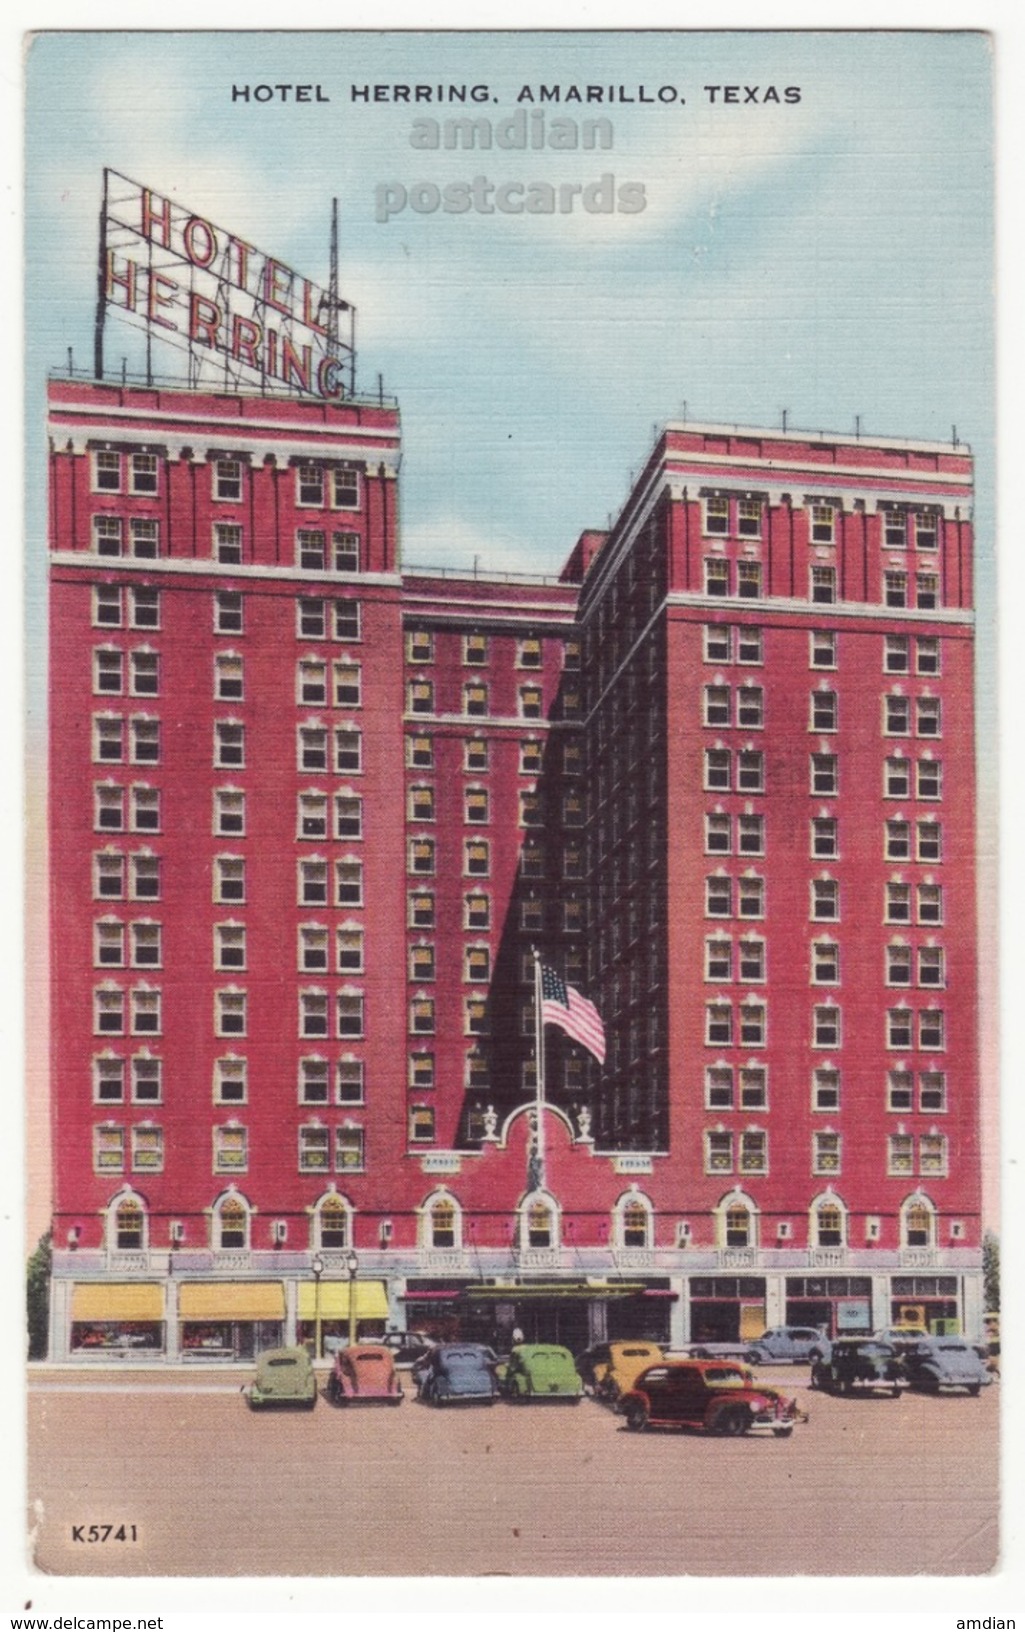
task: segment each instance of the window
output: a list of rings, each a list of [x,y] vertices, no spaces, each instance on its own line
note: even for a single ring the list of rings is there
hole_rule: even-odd
[[[727,814],[718,812],[705,814],[705,852],[709,854],[729,854],[732,848],[731,819]]]
[[[910,776],[910,763],[901,756],[886,759],[884,770],[884,793],[886,797],[904,799],[909,798],[911,785]]]
[[[245,1036],[247,1027],[247,993],[234,990],[226,990],[215,993],[215,1032],[217,1036]]]
[[[245,726],[235,722],[216,722],[214,726],[214,748],[213,763],[216,768],[240,768],[245,766]]]
[[[833,604],[836,600],[836,569],[830,566],[812,566],[811,571],[811,600],[816,604]]]
[[[406,737],[406,761],[407,767],[417,769],[433,769],[434,763],[433,742],[430,737],[419,735]]]
[[[305,1104],[327,1104],[329,1100],[329,1066],[325,1058],[309,1057],[299,1061],[298,1092],[299,1102]]]
[[[763,691],[760,686],[744,685],[737,689],[737,725],[744,728],[755,729],[761,728],[764,722]]]
[[[729,501],[727,497],[721,496],[709,496],[704,499],[704,530],[706,534],[717,535],[726,535],[729,531]]]
[[[327,905],[327,862],[319,858],[298,861],[298,899],[300,905]]]
[[[517,667],[535,669],[540,668],[542,664],[542,645],[540,639],[533,637],[528,637],[517,641]]]
[[[911,919],[911,895],[910,886],[902,882],[891,882],[885,884],[885,900],[884,921],[890,923],[909,923]]]
[[[821,1067],[814,1070],[812,1076],[812,1108],[817,1111],[834,1111],[840,1108],[840,1072],[832,1067]]]
[[[760,563],[755,561],[743,560],[738,563],[737,570],[737,593],[740,598],[760,598],[762,591],[762,569]]]
[[[945,1046],[945,1014],[942,1010],[929,1009],[919,1012],[919,1047],[924,1050],[942,1050]]]
[[[420,1090],[433,1089],[435,1085],[435,1064],[434,1055],[430,1053],[417,1053],[409,1055],[408,1066],[408,1084],[411,1089]]]
[[[329,1193],[319,1206],[317,1240],[322,1249],[340,1249],[349,1246],[348,1210],[340,1197]]]
[[[161,1030],[161,994],[159,990],[144,988],[134,988],[131,994],[131,1030],[133,1035],[159,1034]]]
[[[412,1034],[427,1035],[433,1034],[435,1029],[435,1006],[432,998],[421,995],[411,999],[409,1007],[409,1030]]]
[[[766,1038],[766,1009],[764,1003],[751,999],[745,999],[740,1006],[740,1042],[742,1046],[758,1048],[765,1046]]]
[[[490,979],[491,967],[490,950],[486,947],[470,947],[465,950],[465,959],[464,978],[471,982],[486,982]]]
[[[129,791],[129,813],[131,830],[137,832],[159,832],[161,827],[161,796],[159,790],[142,785],[134,785]]]
[[[717,749],[704,750],[704,785],[707,791],[729,791],[731,787],[731,754],[729,749]]]
[[[316,925],[301,925],[298,931],[298,967],[301,972],[314,973],[326,973],[328,969],[328,932],[326,928]]]
[[[92,594],[92,624],[97,627],[120,627],[123,619],[122,606],[122,591],[118,585],[95,585]]]
[[[705,1008],[705,1045],[722,1047],[731,1045],[733,1041],[733,1012],[730,1004],[721,1002],[708,1002]]]
[[[134,1197],[126,1197],[113,1210],[113,1243],[117,1250],[141,1250],[145,1247],[146,1233],[146,1216],[142,1206]],[[135,1141],[133,1136],[133,1168],[138,1165],[135,1161]]]
[[[249,1211],[247,1205],[239,1198],[227,1197],[215,1211],[215,1226],[214,1245],[223,1250],[244,1248],[248,1245],[249,1231]],[[230,1171],[233,1167],[244,1169],[246,1164],[245,1155],[246,1147],[245,1130],[231,1127],[215,1131],[215,1170]],[[223,1150],[226,1156],[233,1151],[236,1157],[241,1156],[241,1160],[227,1160],[223,1163],[218,1162],[218,1150]],[[223,1133],[223,1139],[217,1137]]]
[[[93,717],[93,760],[97,763],[115,763],[122,762],[124,758],[125,732],[125,720],[120,716],[98,715]]]
[[[556,1239],[555,1221],[552,1208],[546,1201],[539,1199],[532,1202],[526,1210],[524,1217],[526,1236],[526,1244],[528,1248],[547,1248],[553,1245]]]
[[[840,980],[840,956],[839,947],[836,942],[820,940],[812,943],[811,953],[812,965],[811,980],[814,985],[837,985]]]
[[[705,624],[703,630],[704,661],[709,662],[727,663],[731,661],[732,639],[732,629],[727,625]]]
[[[359,664],[344,661],[333,664],[334,698],[335,707],[356,708],[361,707],[361,668]]]
[[[911,1010],[903,1005],[887,1011],[886,1024],[886,1045],[888,1049],[909,1050],[913,1045],[913,1020]]]
[[[338,994],[337,1005],[338,1037],[362,1037],[364,1033],[364,999],[362,993],[347,991]]]
[[[123,653],[115,649],[99,648],[93,652],[93,691],[97,694],[120,694],[124,687],[124,662]]]
[[[297,837],[304,839],[325,839],[328,835],[328,803],[326,794],[313,791],[298,794],[297,827]]]
[[[734,1167],[733,1134],[724,1130],[706,1131],[705,1138],[705,1171],[709,1173],[732,1172]],[[747,1217],[745,1209],[744,1213],[745,1221]]]
[[[160,726],[159,721],[141,716],[132,716],[130,723],[130,758],[132,763],[145,764],[160,763]]]
[[[160,863],[157,857],[141,854],[130,857],[130,898],[137,900],[155,900],[160,898]]]
[[[519,689],[519,713],[522,718],[542,718],[542,692],[539,686],[524,686]]]
[[[490,869],[490,848],[487,840],[467,840],[464,846],[464,873],[468,875],[488,876]]]
[[[904,820],[886,820],[884,827],[885,842],[884,847],[884,859],[896,861],[909,860],[911,855],[910,824]]]
[[[913,1174],[914,1165],[913,1154],[913,1140],[911,1136],[903,1134],[892,1134],[888,1136],[887,1171],[892,1176]]]
[[[836,1048],[840,1046],[841,1038],[841,1012],[839,1006],[831,1003],[813,1007],[813,1046],[817,1048]]]
[[[93,490],[101,492],[121,492],[121,455],[118,451],[98,450],[93,452],[92,459]]]
[[[335,571],[339,573],[354,573],[360,571],[360,540],[358,534],[350,532],[333,532],[332,537],[332,545]]]
[[[887,1073],[887,1109],[895,1113],[913,1110],[913,1076],[911,1072],[903,1069],[895,1069]]]
[[[125,926],[116,920],[100,920],[94,926],[94,948],[93,957],[94,967],[123,967],[125,962]]]
[[[92,532],[94,553],[102,557],[118,558],[123,554],[122,535],[123,531],[121,518],[109,515],[98,515],[93,518]]]
[[[948,1169],[947,1144],[947,1136],[940,1134],[927,1134],[921,1136],[919,1142],[919,1172],[924,1175],[945,1175]]]
[[[812,543],[827,544],[834,542],[835,524],[835,509],[832,504],[822,503],[812,503],[810,507],[811,539]]]
[[[946,1086],[946,1078],[944,1073],[939,1071],[927,1071],[921,1073],[919,1079],[919,1108],[922,1112],[943,1113],[947,1111]]]
[[[297,605],[297,634],[298,638],[321,639],[326,636],[326,608],[324,600],[319,598],[301,597]]]
[[[912,983],[912,952],[910,947],[903,943],[893,943],[885,948],[886,982],[887,986],[910,987]]]
[[[886,548],[905,548],[907,543],[907,517],[904,511],[888,508],[883,510],[882,522],[883,530],[883,543]]]
[[[937,637],[918,636],[916,640],[916,672],[921,675],[938,675],[941,671],[940,643]]]
[[[829,921],[838,921],[840,916],[839,885],[838,881],[830,879],[816,879],[811,882],[811,899],[810,916],[812,920]]]
[[[412,681],[407,684],[407,711],[413,714],[428,714],[433,712],[434,706],[434,690],[432,681]]]
[[[923,987],[943,988],[946,984],[945,967],[945,955],[943,947],[919,947],[918,954],[918,986]]]
[[[419,1105],[409,1107],[409,1142],[414,1143],[429,1143],[435,1139],[435,1112],[433,1107]],[[436,1207],[431,1217],[437,1219],[440,1209]],[[435,1235],[432,1245],[437,1246],[441,1244]]]
[[[359,642],[362,638],[361,617],[361,604],[358,600],[344,599],[333,602],[333,639]]]
[[[433,661],[434,653],[434,642],[432,633],[427,630],[410,630],[406,636],[406,655],[408,661],[416,663],[427,663]]]
[[[891,608],[905,608],[908,604],[908,581],[906,572],[890,570],[884,573],[884,604]]]
[[[915,545],[918,550],[931,550],[937,548],[939,520],[939,513],[932,511],[917,511],[915,515]]]
[[[347,839],[360,838],[362,834],[362,799],[358,796],[346,793],[337,793],[334,800],[334,835],[336,839]]]
[[[923,883],[917,886],[917,915],[919,924],[939,924],[943,922],[943,908],[942,887],[931,883]]]
[[[242,657],[232,653],[215,655],[214,664],[214,696],[216,700],[225,701],[242,700],[244,693],[244,670]]]
[[[727,875],[717,874],[706,878],[706,917],[728,917],[732,915],[732,881]]]
[[[836,818],[828,817],[818,817],[811,820],[811,836],[810,855],[815,858],[834,858],[838,856],[838,822]]]
[[[819,753],[811,755],[810,768],[810,790],[813,795],[822,796],[834,796],[838,794],[838,759],[836,755]]]
[[[242,633],[244,628],[242,595],[237,592],[216,592],[214,599],[214,631],[219,634],[231,634]]]
[[[920,737],[937,737],[941,735],[941,707],[940,698],[920,697],[916,699],[916,735]]]
[[[330,1130],[318,1124],[300,1126],[299,1131],[298,1165],[301,1172],[324,1172],[330,1170]]]
[[[899,694],[889,694],[884,697],[884,731],[887,736],[905,736],[910,734],[911,711],[909,698]]]
[[[464,927],[471,930],[487,930],[490,926],[490,899],[486,894],[478,893],[470,893],[464,897]]]
[[[407,923],[410,928],[431,929],[435,928],[435,900],[433,894],[413,891],[409,893],[407,900]]]
[[[136,650],[130,654],[130,691],[132,695],[157,695],[159,691],[159,659],[157,653]]]
[[[94,828],[98,831],[122,831],[124,827],[125,811],[125,790],[112,784],[97,784],[94,788]]]
[[[130,960],[132,968],[159,968],[162,963],[162,936],[161,925],[147,922],[138,922],[130,925]]]
[[[464,795],[464,809],[465,821],[470,824],[486,824],[489,819],[489,796],[486,790],[480,789],[467,789]]]
[[[248,1088],[248,1077],[245,1059],[237,1059],[232,1053],[224,1059],[214,1059],[214,1105],[245,1105]]]
[[[835,669],[837,661],[837,637],[834,631],[813,630],[810,635],[810,667],[820,669]]]
[[[342,467],[335,467],[331,470],[332,496],[333,508],[354,510],[360,508],[360,471],[354,468]]]
[[[324,505],[324,472],[321,467],[313,464],[302,464],[296,467],[297,489],[296,503],[300,508],[318,508]]]
[[[159,1103],[162,1098],[162,1061],[147,1054],[141,1054],[134,1057],[131,1062],[132,1098],[134,1103]]]
[[[346,1056],[337,1063],[337,1099],[340,1104],[363,1104],[365,1097],[364,1062]]]
[[[215,561],[225,564],[240,564],[242,560],[242,527],[234,523],[215,523],[213,531],[213,552]]]
[[[704,565],[705,587],[705,595],[712,597],[726,597],[729,593],[729,564],[721,558],[706,558]]]
[[[326,993],[319,991],[307,991],[299,994],[299,1037],[304,1038],[325,1038],[328,1034],[328,999]]]
[[[245,903],[245,862],[243,858],[219,857],[214,860],[214,902],[219,903]]]
[[[829,1131],[815,1131],[813,1135],[812,1170],[815,1175],[833,1175],[841,1172],[841,1136],[837,1133]],[[821,1229],[823,1213],[835,1215],[835,1219],[838,1223],[841,1217],[838,1209],[834,1207],[828,1208],[824,1207],[819,1210],[818,1218]],[[834,1224],[834,1234],[839,1233],[842,1239],[842,1225],[838,1232]]]
[[[917,604],[920,610],[933,610],[937,608],[939,603],[939,579],[937,575],[932,573],[919,573],[916,580],[917,594]]]
[[[93,1164],[95,1173],[124,1172],[125,1154],[125,1142],[124,1129],[107,1124],[102,1124],[93,1130]]]
[[[737,631],[737,660],[740,664],[753,665],[761,665],[763,661],[763,633],[760,627],[741,625]]]
[[[223,501],[240,501],[242,494],[242,466],[240,461],[231,459],[219,459],[215,461],[213,470],[214,498]]]
[[[738,916],[749,918],[760,918],[764,916],[765,896],[764,879],[758,876],[744,875],[738,881]]]
[[[728,726],[730,722],[730,690],[728,686],[715,685],[704,687],[703,723],[707,726]]]
[[[740,1135],[740,1154],[739,1169],[742,1173],[755,1174],[763,1174],[768,1172],[767,1133],[759,1130],[745,1130]],[[733,1211],[732,1207],[727,1216],[729,1218]]]
[[[364,967],[364,933],[362,928],[346,925],[336,931],[336,952],[337,968],[339,973],[361,973]]]
[[[360,773],[362,769],[362,734],[359,727],[350,725],[335,727],[334,736],[334,765],[335,771],[342,774],[349,773]]]
[[[408,849],[408,871],[413,874],[433,874],[435,870],[435,848],[434,841],[430,839],[418,839],[410,841]]]
[[[742,1109],[767,1109],[768,1102],[767,1093],[767,1070],[761,1066],[745,1066],[739,1072],[740,1088],[740,1104]]]
[[[214,926],[214,968],[220,970],[244,970],[246,966],[246,932],[244,926],[230,924]]]
[[[886,673],[904,674],[909,672],[910,664],[909,637],[901,634],[889,634],[884,636],[883,669]]]
[[[729,982],[732,978],[732,941],[725,937],[709,937],[705,944],[705,980],[719,982]]]
[[[819,732],[835,732],[837,728],[837,693],[827,690],[820,690],[812,693],[810,700],[810,729]]]
[[[296,701],[301,704],[314,705],[325,705],[327,701],[327,665],[323,659],[301,659],[297,666]]]
[[[543,744],[535,739],[529,739],[520,743],[519,758],[519,771],[521,775],[535,776],[540,774],[543,766]]]
[[[486,664],[488,655],[488,648],[487,637],[480,633],[472,633],[463,637],[462,650],[464,664],[468,666],[482,666]]]
[[[942,796],[942,763],[928,758],[923,758],[916,763],[916,792],[919,799],[939,800]]]
[[[745,749],[737,753],[737,788],[739,792],[758,793],[764,792],[764,757],[761,751]]]
[[[413,821],[434,821],[434,790],[432,786],[412,786],[408,791],[407,798],[407,810],[409,819]]]
[[[740,537],[756,538],[761,536],[762,526],[762,501],[758,499],[739,499],[737,507],[737,529]]]
[[[158,492],[159,465],[157,455],[137,451],[130,456],[130,489],[133,494],[142,495],[152,495]]]

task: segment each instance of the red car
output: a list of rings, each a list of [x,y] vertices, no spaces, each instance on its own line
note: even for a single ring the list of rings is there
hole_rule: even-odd
[[[333,1403],[341,1405],[358,1402],[381,1401],[397,1406],[401,1404],[404,1396],[391,1350],[382,1344],[358,1344],[338,1350],[327,1386],[327,1396]]]
[[[799,1416],[796,1403],[773,1389],[764,1389],[755,1383],[746,1367],[725,1362],[692,1360],[666,1363],[649,1367],[622,1398],[617,1409],[625,1416],[628,1429],[639,1431],[652,1427],[682,1427],[727,1436],[737,1436],[762,1428],[779,1437],[789,1437]]]

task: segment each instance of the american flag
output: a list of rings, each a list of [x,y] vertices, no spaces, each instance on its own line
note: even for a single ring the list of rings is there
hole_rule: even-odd
[[[559,975],[549,967],[541,966],[542,1023],[555,1024],[590,1051],[601,1064],[605,1058],[605,1034],[603,1024],[597,1008],[574,988],[568,987]]]

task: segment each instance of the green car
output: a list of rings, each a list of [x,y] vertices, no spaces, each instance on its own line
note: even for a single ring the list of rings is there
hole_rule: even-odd
[[[502,1389],[508,1399],[519,1402],[543,1400],[560,1400],[578,1403],[583,1393],[583,1386],[573,1357],[567,1348],[549,1344],[521,1344],[512,1349],[502,1381]]]
[[[257,1355],[255,1381],[244,1390],[251,1408],[279,1405],[299,1405],[313,1410],[317,1399],[317,1383],[310,1357],[306,1349],[301,1347],[269,1350]]]

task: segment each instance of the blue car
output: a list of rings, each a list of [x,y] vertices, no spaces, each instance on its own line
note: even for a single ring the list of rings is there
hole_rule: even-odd
[[[493,1404],[498,1396],[496,1369],[499,1360],[492,1350],[484,1345],[468,1343],[440,1344],[414,1366],[413,1375],[420,1399],[437,1406],[465,1403]]]
[[[763,1364],[774,1361],[803,1362],[820,1360],[829,1347],[829,1343],[821,1330],[812,1327],[796,1326],[783,1326],[769,1329],[750,1344],[745,1357],[750,1364]]]

